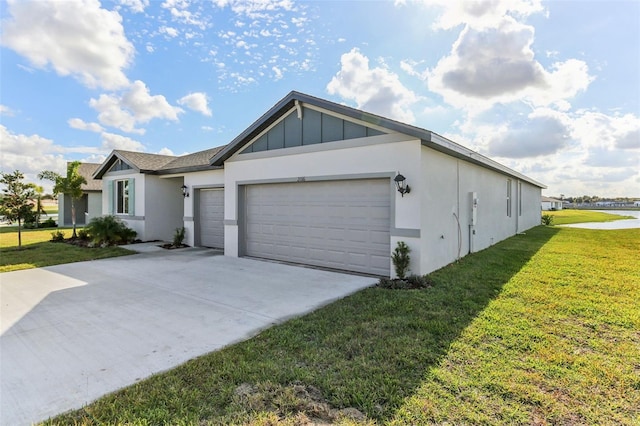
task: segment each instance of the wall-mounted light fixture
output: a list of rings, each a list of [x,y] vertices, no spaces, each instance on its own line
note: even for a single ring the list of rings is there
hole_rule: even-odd
[[[402,196],[403,197],[405,193],[410,193],[410,188],[408,184],[406,184],[406,179],[402,174],[398,173],[396,177],[394,179],[398,192],[400,192]]]
[[[184,198],[189,197],[188,187],[186,185],[182,185],[181,188],[182,193],[183,197]]]

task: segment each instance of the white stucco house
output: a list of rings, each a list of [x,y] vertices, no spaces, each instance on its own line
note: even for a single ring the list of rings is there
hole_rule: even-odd
[[[78,173],[86,179],[87,183],[82,185],[82,189],[83,193],[82,198],[75,201],[76,213],[76,224],[81,226],[89,223],[92,218],[98,216],[102,215],[102,181],[94,179],[93,175],[101,165],[100,163],[80,163],[78,169]],[[58,201],[58,226],[72,226],[71,203],[70,195],[60,194]]]
[[[185,226],[187,245],[221,248],[226,256],[248,256],[383,276],[394,275],[390,256],[398,241],[405,241],[411,249],[411,273],[424,274],[539,224],[542,184],[430,131],[297,92],[291,92],[227,145],[181,157],[114,151],[96,171],[95,178],[103,180],[102,213],[119,215],[145,240],[170,240],[177,227]],[[400,191],[395,181],[400,175],[405,178]]]
[[[549,211],[562,210],[563,208],[563,202],[564,201],[553,198],[544,196],[541,196],[541,210],[545,211]]]

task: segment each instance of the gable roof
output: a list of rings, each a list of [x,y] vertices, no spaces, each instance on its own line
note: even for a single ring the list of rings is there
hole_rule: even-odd
[[[560,200],[555,198],[543,196],[541,196],[541,201],[544,202],[563,202]]]
[[[114,150],[100,166],[96,169],[93,175],[94,179],[101,179],[104,174],[108,172],[116,160],[120,159],[129,165],[135,172],[151,174],[165,174],[189,172],[214,169],[219,167],[211,166],[210,161],[213,156],[224,147],[217,147],[181,156],[172,156],[120,150]]]
[[[213,156],[211,164],[219,167],[223,166],[224,162],[249,142],[295,107],[307,104],[355,119],[380,126],[393,131],[409,135],[421,140],[422,145],[455,157],[517,178],[530,183],[541,188],[546,188],[546,186],[493,160],[428,130],[424,129],[350,107],[298,92],[293,91],[277,103],[250,126]]]
[[[84,177],[87,182],[81,186],[82,190],[87,192],[92,191],[102,191],[102,185],[100,181],[93,178],[93,174],[98,168],[102,164],[96,163],[80,163],[78,170],[79,174]]]

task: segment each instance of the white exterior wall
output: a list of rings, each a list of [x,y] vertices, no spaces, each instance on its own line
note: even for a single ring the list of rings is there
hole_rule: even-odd
[[[88,192],[88,213],[86,216],[86,225],[95,217],[101,216],[102,210],[102,192]]]
[[[425,184],[421,194],[422,206],[421,262],[420,273],[425,274],[442,267],[469,253],[481,250],[509,237],[539,224],[540,220],[540,188],[517,179],[447,155],[426,147],[422,147],[422,179]],[[471,227],[472,192],[476,193],[478,201],[476,226]],[[511,179],[511,216],[507,215],[507,179]],[[519,210],[519,199],[522,195],[522,215]],[[521,181],[522,194],[517,193]]]
[[[180,178],[161,178],[157,176],[149,175],[144,175],[145,179],[145,190],[147,195],[144,199],[144,204],[145,240],[153,240],[172,241],[176,229],[183,226],[183,198],[181,188],[183,180]],[[136,195],[136,205],[137,203],[137,193]]]
[[[224,169],[216,169],[214,170],[189,173],[184,175],[183,182],[188,188],[190,195],[189,197],[184,198],[183,211],[184,211],[183,224],[185,228],[185,238],[184,243],[190,246],[195,246],[195,216],[197,213],[197,190],[207,188],[218,188],[224,185]],[[179,186],[183,186],[181,182]]]
[[[412,250],[412,263],[411,268],[414,273],[419,273],[420,246],[419,229],[421,224],[420,215],[421,204],[419,194],[423,189],[424,184],[420,178],[420,141],[401,134],[394,134],[365,138],[248,154],[237,154],[225,162],[224,176],[225,198],[225,255],[237,257],[239,253],[238,185],[263,182],[286,181],[291,182],[303,177],[308,181],[316,179],[340,180],[354,178],[371,177],[376,174],[384,175],[390,178],[390,197],[393,197],[391,217],[391,251],[395,248],[397,241],[404,240]],[[395,189],[391,180],[398,171],[403,174],[411,188],[411,193],[402,197]],[[416,235],[408,237],[402,235]]]
[[[139,173],[127,171],[119,171],[110,173],[102,177],[102,211],[104,215],[114,214],[125,222],[127,226],[137,232],[137,238],[143,241],[149,240],[146,235],[145,230],[145,175]],[[109,197],[114,195],[111,189],[112,181],[125,179],[134,179],[134,214],[130,216],[126,215],[119,215],[111,211],[113,202]]]

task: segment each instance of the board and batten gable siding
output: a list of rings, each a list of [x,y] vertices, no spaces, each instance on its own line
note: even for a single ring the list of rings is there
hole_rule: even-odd
[[[428,273],[446,265],[471,252],[479,251],[500,241],[539,224],[539,212],[540,188],[514,177],[447,155],[426,147],[422,147],[422,168],[423,180],[426,184],[425,189],[421,194],[422,226],[422,248],[421,273]],[[471,228],[472,195],[475,191],[478,201],[476,225]],[[511,183],[511,208],[509,217],[507,205],[507,189],[509,179]],[[522,202],[522,211],[520,212],[520,197]]]

